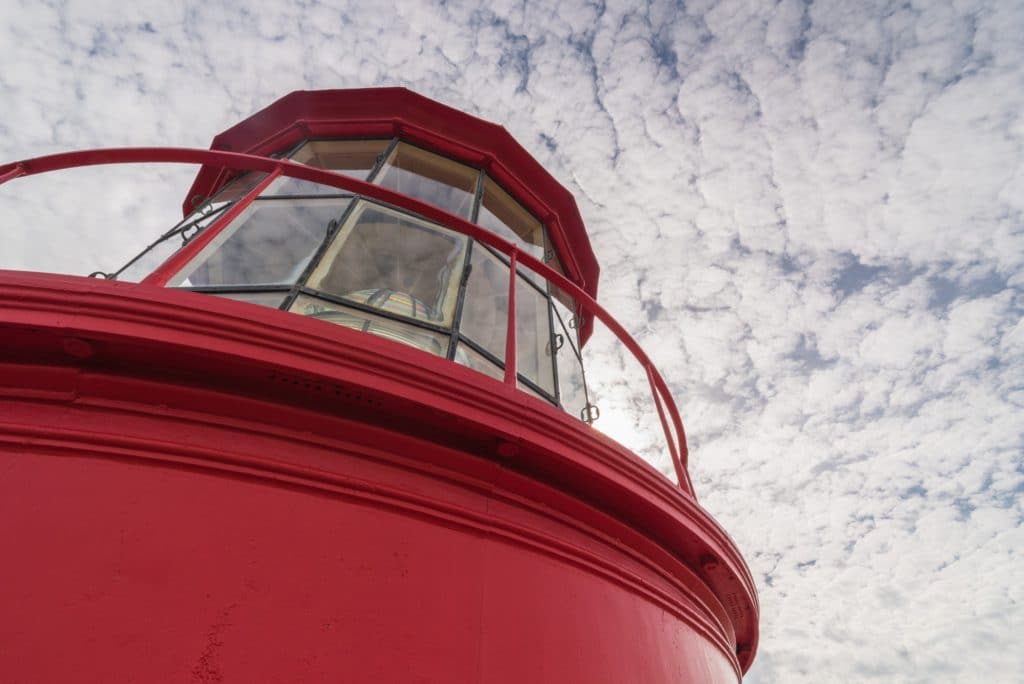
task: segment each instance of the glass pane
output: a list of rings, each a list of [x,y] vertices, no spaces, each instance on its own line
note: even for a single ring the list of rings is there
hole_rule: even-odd
[[[516,285],[516,327],[517,371],[554,396],[554,378],[548,305],[548,298],[522,276],[518,275]]]
[[[490,361],[485,357],[464,343],[460,343],[457,348],[454,359],[458,363],[472,369],[485,374],[495,379],[500,381],[504,379],[504,370]]]
[[[517,388],[521,391],[525,392],[549,404],[552,403],[551,399],[539,393],[527,385],[521,382],[517,382]]]
[[[308,165],[341,172],[363,181],[375,167],[379,157],[391,141],[386,140],[314,140],[306,143],[290,156],[291,160]]]
[[[471,268],[467,283],[460,324],[460,332],[481,347],[499,359],[504,360],[505,354],[508,308],[509,267],[481,244],[475,243],[471,258]]]
[[[571,310],[575,310],[575,299],[566,292],[551,284],[549,291],[552,293],[553,297]],[[562,264],[553,249],[554,248],[549,246],[545,254],[546,260],[546,264],[553,270],[562,275],[565,275]],[[568,318],[565,323],[569,325]]]
[[[339,218],[348,204],[348,200],[308,200],[258,200],[248,207],[233,223],[223,230],[181,271],[169,281],[168,286],[249,285],[290,284],[298,279],[329,232],[331,224]]]
[[[332,186],[283,176],[275,180],[266,188],[261,197],[297,197],[320,196],[334,196],[352,194],[346,190]]]
[[[468,219],[474,200],[478,171],[438,155],[401,142],[394,149],[374,182],[382,186],[427,202]]]
[[[560,274],[564,275],[565,273],[552,241],[549,236],[545,235],[546,244],[545,245],[545,251],[543,259],[548,266]]]
[[[140,282],[180,249],[184,244],[180,235],[175,235],[155,244],[125,267],[115,276],[117,280],[125,282]]]
[[[279,308],[288,293],[287,291],[281,291],[277,292],[235,292],[225,293],[219,292],[210,294],[221,297],[268,307]]]
[[[477,220],[477,224],[522,248],[533,256],[542,260],[545,246],[544,231],[541,222],[520,205],[514,198],[490,178],[485,177],[483,197]]]
[[[451,325],[468,241],[465,237],[436,225],[394,210],[361,201],[340,230],[308,281],[309,287],[361,303],[440,325]]]
[[[365,180],[390,142],[389,140],[316,140],[307,142],[289,157],[292,161],[339,172],[360,180]],[[334,195],[347,193],[342,189],[287,177],[282,177],[273,182],[264,193],[269,196],[308,195]]]
[[[552,296],[552,302],[555,308],[554,311],[557,316],[561,318],[562,324],[568,331],[571,336],[572,344],[573,342],[578,353],[580,349],[579,340],[579,330],[577,310],[577,305],[575,299],[570,295],[551,283],[549,290]],[[557,321],[555,325],[556,331],[558,328]]]
[[[201,203],[176,229],[170,231],[127,265],[117,275],[115,279],[126,282],[139,282],[149,275],[192,239],[219,218],[230,204],[249,193],[267,174],[256,172],[249,172],[231,181],[211,200]]]
[[[600,416],[593,424],[595,428],[614,439],[673,480],[675,476],[668,447],[646,371],[628,349],[601,322],[596,322],[593,335],[583,350],[584,365],[587,369],[587,383],[591,402],[599,408]]]
[[[552,300],[554,317],[556,358],[556,369],[558,376],[559,396],[562,408],[578,419],[587,404],[587,397],[582,365],[578,352],[577,338],[575,330],[568,327],[573,315],[558,300]]]
[[[266,177],[267,173],[252,171],[242,173],[228,182],[211,198],[194,197],[192,200],[197,209],[201,209],[205,199],[209,208],[215,209],[225,203],[230,203],[242,198],[252,190]]]
[[[499,236],[511,242],[530,255],[544,262],[545,246],[545,231],[541,223],[500,186],[486,176],[482,201],[477,220],[478,224]],[[543,287],[545,281],[532,271],[521,267],[520,272],[526,274],[537,284]]]
[[[366,332],[440,356],[446,356],[449,336],[420,328],[414,325],[374,315],[306,295],[300,295],[292,304],[289,311],[321,320],[355,330]]]

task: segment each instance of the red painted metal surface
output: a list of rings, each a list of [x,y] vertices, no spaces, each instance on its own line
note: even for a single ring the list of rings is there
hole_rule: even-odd
[[[193,190],[204,195],[223,184],[226,169],[249,169],[331,185],[414,212],[485,243],[541,275],[577,299],[584,313],[605,323],[645,368],[679,479],[677,486],[615,441],[515,386],[515,286],[511,278],[505,383],[392,341],[308,317],[161,286],[180,264],[170,262],[143,283],[0,271],[0,515],[0,607],[0,682],[216,681],[737,682],[753,660],[758,640],[758,605],[752,577],[731,539],[695,501],[686,468],[685,433],[666,384],[635,341],[594,300],[597,271],[573,203],[549,175],[531,177],[537,165],[503,130],[399,89],[344,94],[294,93],[220,136],[210,151],[155,148],[62,154],[0,166],[0,182],[57,169],[101,163],[171,162],[203,164]],[[301,137],[392,134],[483,167],[555,230],[564,255],[578,255],[566,278],[480,227],[409,197],[332,172],[261,155]],[[198,239],[175,259],[182,262],[203,246]],[[382,112],[402,106],[403,117],[381,120]]]
[[[515,251],[517,260],[572,296],[580,307],[585,327],[595,317],[608,327],[653,379],[657,404],[665,406],[676,434],[665,428],[665,434],[680,488],[692,494],[693,490],[687,470],[688,451],[682,421],[665,381],[640,346],[619,323],[580,287],[528,253],[518,251],[514,245],[475,224],[439,208],[405,195],[337,173],[288,161],[237,153],[177,148],[113,148],[56,154],[0,165],[0,177],[12,178],[92,165],[131,163],[191,163],[222,166],[231,169],[263,171],[339,188],[409,210],[482,242],[509,256]],[[178,267],[197,252],[197,244],[201,247],[230,223],[222,218],[209,228],[205,239],[176,255],[168,262]],[[165,265],[145,279],[148,284],[164,285],[174,270]],[[262,182],[229,216],[239,213],[266,184]],[[506,357],[514,364],[515,344]],[[514,315],[514,308],[510,305],[510,317]]]
[[[319,682],[332,677],[397,681],[395,657],[428,681],[451,680],[441,668],[467,681],[622,681],[625,670],[646,681],[735,681],[756,644],[756,600],[750,575],[728,537],[695,502],[629,452],[546,403],[464,368],[375,337],[295,315],[186,292],[112,281],[6,272],[0,280],[0,450],[9,476],[0,481],[4,520],[19,522],[0,529],[3,547],[23,549],[0,568],[0,599],[12,609],[3,628],[0,670],[24,675],[19,681],[52,681],[75,669],[79,681],[105,681],[116,663],[142,680],[175,681],[182,672],[216,672],[237,681],[291,670]],[[368,588],[375,564],[405,549],[402,563],[383,567],[379,593]],[[38,660],[40,643],[71,642],[63,659]],[[391,658],[375,650],[350,658],[386,633]],[[480,634],[464,641],[466,624],[476,624]],[[432,635],[430,656],[421,652],[423,635]],[[304,671],[291,656],[320,667]]]
[[[729,682],[737,678],[729,659],[665,608],[585,565],[589,562],[623,563],[615,549],[568,555],[543,540],[522,540],[515,532],[493,531],[503,521],[488,518],[469,526],[461,511],[432,519],[382,495],[371,501],[343,491],[297,495],[285,487],[248,478],[232,483],[227,501],[223,477],[189,469],[100,460],[41,449],[21,456],[5,477],[5,510],[20,511],[31,505],[37,512],[28,523],[0,534],[6,548],[33,548],[33,563],[6,563],[0,569],[5,604],[0,665],[10,681],[331,682]],[[32,504],[40,494],[59,500],[59,506]],[[553,522],[547,534],[565,537],[568,531]],[[110,532],[97,541],[97,528]],[[624,638],[645,644],[624,646]]]
[[[516,337],[516,278],[518,259],[518,250],[513,247],[509,254],[509,260],[508,311],[506,326],[506,341],[505,354],[506,364],[504,378],[505,383],[512,386],[516,385],[517,369],[516,356],[517,352]]]

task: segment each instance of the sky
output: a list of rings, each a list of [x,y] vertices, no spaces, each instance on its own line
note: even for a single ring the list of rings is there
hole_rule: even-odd
[[[81,148],[136,145],[207,147],[212,136],[292,90],[399,85],[503,125],[575,195],[603,270],[599,300],[640,341],[671,386],[687,427],[694,484],[700,501],[733,536],[756,578],[762,612],[760,652],[746,682],[1012,682],[1024,668],[1024,565],[1024,321],[1024,2],[941,2],[447,2],[138,2],[0,0],[0,162]],[[77,273],[114,269],[177,219],[194,167],[137,167],[67,172],[15,181],[0,187],[0,268]],[[598,337],[591,355],[606,366],[588,368],[597,384],[614,382],[618,358]]]

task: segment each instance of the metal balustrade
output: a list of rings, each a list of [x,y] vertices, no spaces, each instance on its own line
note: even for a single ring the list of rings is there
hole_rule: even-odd
[[[579,286],[534,256],[488,230],[446,210],[412,197],[344,174],[283,159],[214,150],[150,147],[100,149],[56,154],[0,165],[0,184],[24,176],[93,165],[154,163],[197,164],[242,171],[256,171],[268,174],[235,201],[210,215],[205,225],[196,224],[195,248],[172,254],[141,282],[163,287],[202,247],[217,236],[216,226],[226,225],[240,216],[268,188],[282,177],[327,186],[410,213],[480,242],[505,256],[509,262],[508,304],[504,358],[503,382],[514,387],[522,386],[517,371],[517,273],[524,267],[573,299],[583,315],[590,316],[602,324],[589,344],[606,348],[607,341],[599,342],[601,334],[610,334],[626,353],[621,358],[623,369],[619,377],[597,383],[615,390],[607,392],[602,417],[591,403],[584,405],[582,418],[600,430],[604,419],[616,439],[656,468],[665,469],[665,451],[680,489],[692,495],[693,491],[687,468],[687,445],[682,421],[665,381],[640,346],[617,321]],[[641,394],[627,384],[631,377],[634,382],[646,383],[648,391]],[[654,438],[659,430],[664,442],[660,445]],[[559,314],[559,324],[566,324]]]

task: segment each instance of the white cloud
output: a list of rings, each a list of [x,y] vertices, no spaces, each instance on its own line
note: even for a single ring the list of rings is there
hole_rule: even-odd
[[[0,27],[0,155],[5,161],[74,148],[149,144],[205,147],[213,135],[290,90],[399,84],[503,124],[576,194],[602,264],[601,300],[636,334],[677,393],[693,446],[692,471],[702,501],[736,538],[758,580],[763,613],[761,651],[748,680],[754,682],[867,681],[1008,681],[1024,664],[1011,635],[1023,631],[1024,485],[1024,327],[1024,4],[1011,2],[856,3],[784,0],[776,5],[710,1],[685,3],[399,3],[385,11],[372,2],[125,5],[121,3],[7,3]],[[0,187],[0,266],[75,272],[114,268],[174,219],[193,170],[120,169],[19,180]],[[633,430],[644,380],[618,371],[610,345],[596,337],[593,348],[607,365],[590,369],[592,382],[616,390],[601,406]]]

